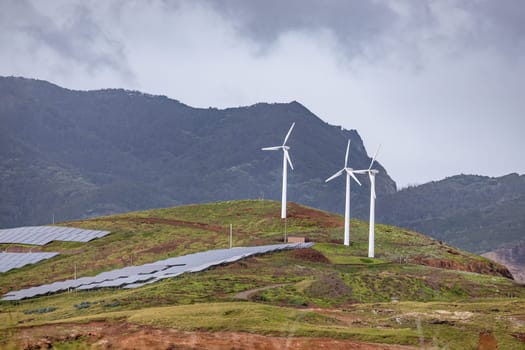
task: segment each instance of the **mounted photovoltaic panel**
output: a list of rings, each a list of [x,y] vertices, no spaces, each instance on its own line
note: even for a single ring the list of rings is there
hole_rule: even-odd
[[[105,281],[98,284],[96,284],[96,288],[115,287],[120,287],[124,285],[128,284],[131,282],[136,282],[132,279],[133,280],[126,279],[122,278],[124,279],[118,279],[109,281]],[[126,281],[131,281],[129,282]]]
[[[160,271],[154,274],[153,275],[157,277],[164,276],[171,276],[186,272],[188,269],[187,265],[185,265],[181,266],[171,267],[162,271]]]
[[[58,253],[50,252],[20,253],[0,252],[0,273],[9,271],[9,270],[22,267],[31,264],[37,263],[43,260],[49,259],[59,254]]]
[[[128,289],[135,288],[145,285],[154,283],[165,279],[177,277],[177,276],[190,272],[187,270],[170,270],[170,271],[163,274],[164,273],[158,273],[154,274],[154,278],[145,282],[141,283],[136,283],[128,285],[122,288],[124,288]],[[167,271],[169,270],[164,270]]]
[[[140,276],[134,276],[126,278],[118,279],[110,281],[106,281],[96,285],[98,288],[111,287],[120,287],[128,284],[144,282],[150,280],[154,278],[153,276],[142,275]]]
[[[94,282],[92,277],[83,277],[75,279],[67,280],[69,285],[69,288],[75,288],[80,286],[83,285],[89,284]]]
[[[117,270],[104,272],[96,276],[95,279],[97,279],[97,281],[112,280],[120,278],[125,278],[130,276],[131,274],[124,272],[121,269]]]
[[[164,270],[168,268],[168,266],[164,264],[145,264],[147,265],[125,267],[119,271],[124,271],[131,275],[136,274],[149,274]]]
[[[202,264],[191,268],[186,272],[199,272],[207,269],[213,264],[209,263],[205,263],[207,264]]]
[[[140,287],[157,282],[161,279],[159,278],[160,279],[154,278],[156,279],[142,283],[134,283],[126,285],[121,288],[125,289],[131,289]],[[175,276],[171,276],[169,277],[173,277]]]
[[[65,290],[67,290],[72,287],[71,286],[69,282],[70,281],[60,281],[62,282],[58,282],[50,284],[46,289],[46,293],[52,293]]]
[[[52,241],[62,241],[85,242],[108,235],[110,231],[88,230],[76,228],[55,226],[30,226],[28,227],[22,227],[6,229],[0,229],[0,243],[28,244],[31,245],[44,245]]]
[[[182,274],[202,271],[211,267],[240,260],[258,254],[263,254],[275,251],[291,249],[310,248],[314,243],[293,243],[274,245],[213,250],[180,256],[138,266],[130,266],[101,273],[95,276],[56,282],[49,284],[17,291],[12,291],[3,296],[3,300],[17,300],[71,289],[80,290],[90,290],[109,287],[115,288],[119,287],[127,289],[136,288],[165,279],[173,278]]]
[[[243,255],[236,255],[232,256],[228,257],[230,258],[225,259],[225,262],[229,263],[237,261],[243,258],[245,256]]]
[[[97,289],[99,284],[98,283],[94,283],[96,284],[83,285],[76,288],[76,290],[86,290]]]
[[[166,279],[170,278],[174,278],[185,273],[188,273],[188,271],[183,271],[171,274],[168,274],[160,276],[155,277],[154,279],[146,282],[143,283],[145,284],[149,284],[160,281]]]

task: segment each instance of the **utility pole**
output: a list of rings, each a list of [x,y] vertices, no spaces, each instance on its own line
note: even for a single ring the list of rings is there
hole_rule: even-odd
[[[284,243],[288,242],[287,241],[287,220],[288,219],[284,218]]]
[[[232,224],[230,224],[230,241],[229,248],[231,249],[233,245],[232,236]]]

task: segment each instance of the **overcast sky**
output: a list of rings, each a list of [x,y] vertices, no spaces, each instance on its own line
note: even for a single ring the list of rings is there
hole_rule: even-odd
[[[450,1],[281,0],[95,1],[56,1],[0,0],[0,75],[40,78],[74,90],[119,87],[168,96],[195,107],[231,107],[264,102],[286,102],[297,100],[325,121],[360,133],[370,155],[381,142],[383,146],[379,159],[400,187],[439,179],[460,173],[469,173],[498,176],[512,172],[525,173],[525,0]]]

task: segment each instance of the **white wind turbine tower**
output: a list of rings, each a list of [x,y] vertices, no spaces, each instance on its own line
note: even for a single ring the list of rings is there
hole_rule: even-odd
[[[369,241],[369,245],[368,258],[374,258],[375,252],[375,201],[376,197],[375,186],[375,175],[379,173],[379,171],[375,169],[372,169],[373,164],[375,161],[379,152],[381,146],[380,144],[372,160],[368,169],[364,170],[357,170],[353,173],[362,174],[368,173],[371,187],[370,202]]]
[[[285,145],[294,127],[295,121],[291,126],[288,132],[285,137],[283,144],[281,146],[267,147],[261,149],[264,150],[283,150],[283,172],[282,195],[282,199],[281,218],[286,219],[287,183],[287,162],[288,162],[292,170],[294,169],[288,152],[290,147]]]
[[[352,177],[360,186],[361,184],[354,174],[354,170],[348,167],[348,160],[349,154],[350,140],[348,140],[345,159],[345,164],[344,168],[340,170],[330,177],[324,181],[328,182],[338,177],[346,171],[346,183],[345,212],[344,235],[344,245],[349,246],[350,244],[350,183],[351,185],[350,177]]]

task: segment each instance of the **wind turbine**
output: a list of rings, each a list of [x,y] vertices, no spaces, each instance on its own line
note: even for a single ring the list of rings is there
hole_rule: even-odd
[[[346,172],[346,185],[345,212],[344,235],[344,245],[349,246],[350,244],[350,183],[351,185],[350,178],[351,176],[361,187],[361,184],[354,174],[354,170],[348,167],[348,160],[349,154],[350,140],[348,140],[345,159],[345,164],[344,168],[340,170],[330,177],[324,181],[328,182],[338,177]]]
[[[295,121],[291,126],[288,132],[285,137],[283,144],[281,146],[267,147],[261,149],[264,150],[271,150],[269,151],[278,150],[283,150],[283,172],[282,195],[282,199],[281,218],[286,220],[286,208],[287,186],[287,162],[288,162],[292,170],[294,170],[288,151],[290,147],[285,145],[294,127]]]
[[[369,168],[365,170],[357,170],[353,173],[359,174],[363,174],[367,173],[369,176],[371,187],[370,202],[369,237],[369,247],[368,258],[374,258],[375,252],[375,201],[376,197],[375,186],[375,175],[379,173],[379,171],[375,169],[372,169],[373,164],[375,161],[379,152],[381,146],[380,144],[373,157],[371,162]]]

